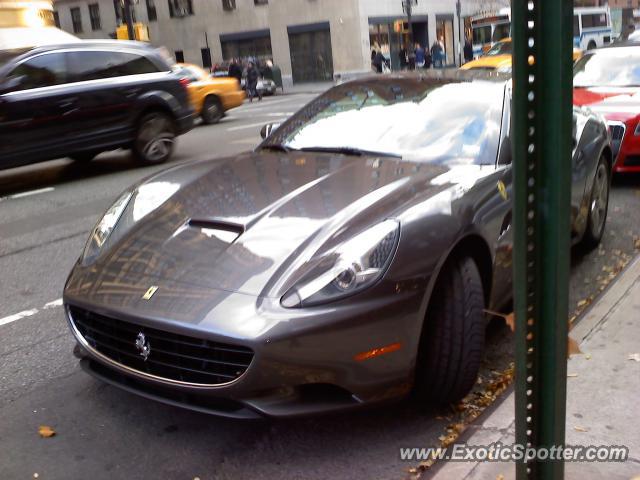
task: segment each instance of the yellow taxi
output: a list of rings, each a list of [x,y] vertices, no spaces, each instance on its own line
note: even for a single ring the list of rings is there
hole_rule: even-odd
[[[236,79],[220,77],[213,78],[203,69],[195,65],[182,63],[177,63],[176,72],[188,80],[188,90],[190,103],[196,114],[201,116],[204,123],[210,124],[217,123],[223,116],[225,112],[242,104],[245,98],[245,94]]]
[[[469,62],[460,67],[463,70],[486,70],[495,71],[501,73],[511,73],[512,67],[512,45],[511,38],[505,38],[494,45],[483,55],[477,59]],[[573,58],[574,62],[582,56],[582,51],[574,47],[573,52]]]

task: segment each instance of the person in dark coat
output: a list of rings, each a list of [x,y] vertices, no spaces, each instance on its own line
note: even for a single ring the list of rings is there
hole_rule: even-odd
[[[403,70],[407,69],[408,65],[408,54],[407,49],[405,45],[403,45],[399,52],[399,61],[400,69]]]
[[[253,101],[253,97],[257,95],[260,101],[262,100],[262,96],[261,92],[257,88],[257,84],[260,76],[260,72],[253,62],[249,62],[247,69],[247,76],[246,80],[247,84],[247,92],[251,103]]]
[[[467,35],[465,39],[464,50],[463,48],[465,63],[473,60],[473,48],[472,43],[469,37]]]
[[[242,69],[240,65],[238,63],[236,59],[233,59],[230,64],[229,67],[228,72],[228,76],[237,80],[239,85],[241,83],[242,75]]]

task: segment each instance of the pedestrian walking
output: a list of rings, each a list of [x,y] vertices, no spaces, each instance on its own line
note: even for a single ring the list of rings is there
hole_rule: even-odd
[[[445,47],[444,38],[443,36],[439,36],[438,42],[440,49],[440,66],[442,69],[445,65],[446,61],[446,51]]]
[[[416,68],[423,68],[425,64],[425,51],[422,47],[420,43],[416,43],[415,46],[415,64]]]
[[[381,51],[377,51],[376,53],[375,51],[375,56],[372,62],[374,70],[378,73],[383,73],[383,64],[385,63],[385,59],[384,56]]]
[[[437,40],[434,40],[434,41],[430,49],[434,68],[441,68],[440,58],[440,50],[441,52],[440,46]]]
[[[247,86],[247,92],[251,103],[253,100],[254,96],[258,96],[260,102],[262,99],[262,94],[257,88],[257,84],[260,76],[260,72],[253,62],[249,62],[247,69],[247,76],[246,80]]]
[[[473,48],[472,43],[468,35],[465,38],[464,51],[464,55],[465,63],[473,60]]]
[[[408,65],[408,58],[407,49],[405,45],[402,45],[402,46],[399,52],[399,61],[400,69],[403,70],[407,69]]]
[[[239,85],[241,84],[242,74],[242,68],[239,64],[238,60],[233,58],[229,66],[228,72],[228,76],[237,80]]]

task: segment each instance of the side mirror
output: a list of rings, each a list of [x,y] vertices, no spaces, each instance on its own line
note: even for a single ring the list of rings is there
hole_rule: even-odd
[[[13,76],[6,79],[0,83],[0,95],[11,92],[12,91],[19,87],[23,80],[25,76],[22,75],[18,76]]]
[[[264,139],[271,135],[272,132],[277,129],[280,125],[279,123],[270,123],[263,126],[260,131],[261,138]]]
[[[501,144],[498,159],[498,165],[509,165],[512,161],[512,147],[511,143],[510,136],[506,136],[503,140]]]

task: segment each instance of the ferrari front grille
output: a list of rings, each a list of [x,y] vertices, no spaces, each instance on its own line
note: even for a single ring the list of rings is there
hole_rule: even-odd
[[[143,375],[173,382],[193,385],[212,386],[232,382],[241,376],[248,368],[255,353],[249,348],[169,332],[136,324],[105,316],[69,305],[70,319],[78,333],[88,346],[109,360]]]

